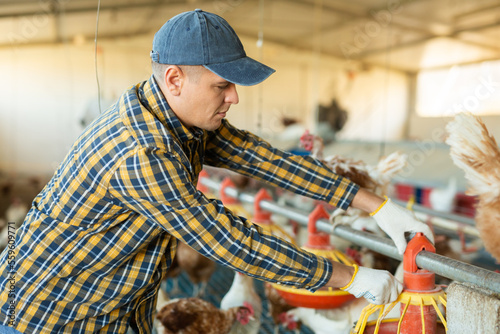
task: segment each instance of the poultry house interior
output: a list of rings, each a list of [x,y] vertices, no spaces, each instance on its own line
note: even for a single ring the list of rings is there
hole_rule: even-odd
[[[482,323],[480,314],[500,309],[500,203],[495,202],[500,195],[500,46],[500,5],[498,1],[314,0],[275,1],[255,0],[98,1],[84,0],[11,0],[0,3],[0,26],[5,30],[0,40],[0,90],[6,94],[0,101],[0,252],[5,256],[14,250],[16,231],[32,228],[25,220],[31,208],[35,211],[49,186],[64,187],[60,172],[69,154],[83,148],[75,144],[113,105],[124,105],[121,97],[132,85],[152,79],[151,50],[154,34],[174,15],[199,8],[225,18],[242,41],[246,55],[277,70],[259,85],[231,85],[238,93],[229,110],[216,114],[232,125],[262,138],[266,144],[294,157],[311,157],[319,165],[411,211],[415,218],[432,229],[435,250],[423,249],[440,257],[414,257],[420,271],[442,263],[443,271],[435,274],[435,285],[445,290],[458,284],[469,292],[461,300],[450,288],[448,305],[440,307],[448,333],[488,333],[493,328],[500,329],[500,311]],[[315,297],[302,288],[297,292],[239,273],[199,253],[217,243],[197,250],[179,239],[169,269],[156,275],[163,276],[151,333],[355,334],[368,301],[362,298],[343,301],[342,289],[319,290]],[[181,160],[190,166],[187,173],[196,199],[210,199],[224,207],[224,214],[244,217],[249,222],[308,251],[339,261],[389,272],[406,285],[401,254],[378,249],[365,239],[355,242],[338,235],[342,226],[385,243],[390,238],[367,212],[353,208],[344,209],[288,191],[231,170],[245,167],[249,161],[216,161],[206,155],[197,166],[182,143],[175,150],[186,150]],[[77,153],[70,173],[77,185],[99,184],[98,176],[109,171],[107,165],[94,169],[79,165],[81,157]],[[205,142],[211,153],[227,150],[251,160],[243,144],[213,148]],[[308,217],[320,205],[329,215],[311,229]],[[306,248],[313,230],[329,247]],[[267,193],[268,209],[256,208],[255,197],[263,188]],[[61,204],[42,214],[53,217],[71,210]],[[150,196],[170,192],[169,184],[157,178],[160,190]],[[193,237],[170,229],[172,240],[161,247],[172,247],[175,233],[192,241]],[[134,214],[143,214],[141,202],[127,202],[127,210],[135,205]],[[163,215],[149,212],[145,220],[163,220]],[[119,197],[112,197],[101,209],[115,206]],[[398,318],[403,308],[398,304],[389,314]],[[263,223],[254,217],[259,210],[270,221]],[[227,179],[232,196],[219,188]],[[75,207],[86,211],[89,205],[76,202]],[[135,186],[136,179],[129,179],[123,188]],[[163,118],[155,115],[146,124],[151,124]],[[93,213],[92,225],[102,212]],[[135,333],[131,322],[126,334]],[[117,208],[113,218],[125,213]],[[110,191],[108,184],[97,192]],[[462,328],[457,320],[466,317]]]

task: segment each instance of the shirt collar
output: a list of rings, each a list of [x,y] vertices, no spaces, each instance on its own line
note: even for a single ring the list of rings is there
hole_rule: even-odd
[[[170,107],[160,88],[156,82],[153,75],[144,83],[144,84],[140,90],[138,95],[142,105],[143,105],[150,111],[172,132],[183,142],[193,139],[200,139],[203,134],[203,130],[196,128],[189,129],[182,124]]]

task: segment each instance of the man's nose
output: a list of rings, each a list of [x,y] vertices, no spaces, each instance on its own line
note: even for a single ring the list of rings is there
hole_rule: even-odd
[[[239,103],[239,99],[236,87],[236,85],[231,83],[228,88],[226,95],[225,100],[226,103],[237,104]]]

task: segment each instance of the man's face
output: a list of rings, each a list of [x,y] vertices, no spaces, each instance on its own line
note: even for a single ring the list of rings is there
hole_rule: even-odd
[[[188,76],[183,85],[180,96],[182,100],[182,108],[174,111],[182,123],[187,127],[195,126],[202,129],[210,131],[216,130],[221,124],[222,119],[225,117],[231,105],[239,102],[235,84],[228,82],[212,72],[201,66],[200,67],[201,74],[196,78]]]

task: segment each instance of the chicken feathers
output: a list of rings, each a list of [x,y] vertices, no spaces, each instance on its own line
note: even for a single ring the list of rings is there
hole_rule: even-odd
[[[173,299],[167,302],[158,313],[156,317],[160,321],[164,328],[164,333],[158,334],[227,334],[235,322],[238,321],[243,324],[247,324],[253,311],[249,305],[234,307],[227,310],[221,310],[209,302],[199,298],[192,297],[183,299]]]
[[[499,245],[500,231],[498,224],[500,220],[500,151],[494,137],[490,135],[485,125],[480,118],[469,113],[460,113],[455,116],[454,120],[447,124],[446,129],[449,135],[445,142],[450,146],[450,154],[455,165],[464,171],[469,184],[467,194],[479,197],[475,220],[478,229],[486,249],[496,260],[500,262],[500,249]]]

